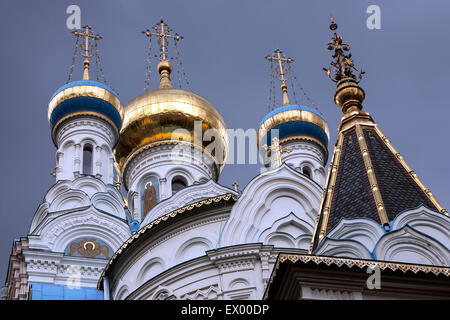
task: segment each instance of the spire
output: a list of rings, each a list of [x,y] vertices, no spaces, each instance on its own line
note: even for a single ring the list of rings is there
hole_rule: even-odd
[[[90,42],[91,39],[95,41],[103,38],[99,34],[96,35],[92,33],[90,33],[91,27],[87,25],[85,25],[84,27],[83,25],[84,32],[79,32],[75,30],[72,33],[77,37],[85,37],[84,42],[80,43],[80,47],[82,50],[80,53],[81,56],[85,58],[84,63],[83,61],[84,67],[83,80],[90,80],[90,76],[89,71],[90,63],[89,58],[93,57],[94,55],[95,54],[91,53],[94,49],[94,47]]]
[[[287,87],[286,81],[290,79],[284,76],[286,76],[286,69],[283,64],[286,63],[290,63],[294,61],[293,59],[289,57],[285,57],[280,49],[275,49],[273,55],[268,55],[264,58],[272,62],[275,61],[279,64],[278,65],[276,69],[277,73],[281,76],[277,79],[282,82],[281,83],[281,88],[283,96],[283,105],[289,105],[290,101],[287,90],[288,86]]]
[[[144,34],[148,37],[155,36],[159,38],[158,43],[160,47],[160,52],[158,60],[160,61],[157,67],[158,72],[160,75],[160,89],[165,88],[173,88],[170,78],[170,74],[172,70],[172,67],[168,57],[168,44],[167,39],[174,38],[172,39],[179,40],[184,38],[177,34],[170,34],[171,31],[174,31],[165,24],[162,17],[159,22],[152,28],[156,32],[153,32],[148,29],[142,32]]]
[[[344,54],[350,50],[350,45],[343,42],[343,38],[336,33],[338,26],[334,21],[333,17],[331,17],[331,23],[329,28],[334,32],[333,36],[331,40],[327,45],[327,49],[334,52],[332,56],[334,59],[330,64],[332,68],[322,68],[327,72],[327,76],[334,82],[337,83],[334,99],[335,103],[340,107],[343,113],[349,112],[362,109],[362,103],[365,97],[364,91],[358,84],[365,72],[360,71],[355,67],[351,54]]]
[[[344,50],[346,52],[350,50],[350,45],[343,43],[343,40],[341,36],[337,35],[336,31],[338,26],[334,21],[333,17],[331,17],[331,23],[329,28],[334,32],[331,42],[327,44],[327,49],[331,51],[334,50],[334,54],[332,56],[335,60],[330,63],[333,68],[324,69],[327,73],[328,77],[334,82],[338,82],[343,79],[354,79],[357,83],[362,79],[362,75],[366,72],[361,72],[355,68],[352,58],[352,54],[344,54]],[[355,76],[354,71],[356,74]]]
[[[329,50],[334,50],[330,69],[323,68],[331,80],[336,83],[334,98],[336,105],[340,107],[343,113],[338,129],[338,137],[330,164],[320,208],[310,249],[310,254],[314,251],[333,228],[343,219],[367,218],[378,222],[385,232],[389,232],[392,222],[399,213],[423,205],[437,212],[448,215],[448,213],[397,151],[378,126],[368,112],[362,110],[362,103],[366,94],[358,84],[364,73],[355,68],[351,54],[345,54],[350,48],[336,32],[337,27],[332,18],[330,28],[334,33],[331,41],[327,46]]]

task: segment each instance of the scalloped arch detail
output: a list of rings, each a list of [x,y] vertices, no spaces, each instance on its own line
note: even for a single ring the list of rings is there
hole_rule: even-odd
[[[449,250],[437,241],[407,225],[399,230],[387,234],[380,239],[375,249],[376,255],[378,260],[434,265],[450,265],[450,254]]]
[[[296,217],[298,223],[293,225],[299,233],[298,225],[302,225],[304,228],[301,233],[313,233],[317,212],[321,199],[322,189],[316,184],[299,172],[284,164],[269,174],[261,174],[249,183],[239,199],[233,207],[228,221],[221,236],[220,245],[224,246],[268,240],[267,236],[281,226],[275,226],[276,222],[286,218],[292,220]],[[288,243],[286,237],[280,234],[279,240],[284,239]],[[294,247],[299,243],[294,241]],[[288,218],[292,213],[295,215]],[[262,237],[263,232],[266,238]]]

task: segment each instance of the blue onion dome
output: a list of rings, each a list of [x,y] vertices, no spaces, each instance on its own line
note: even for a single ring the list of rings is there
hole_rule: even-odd
[[[109,122],[119,135],[122,124],[124,115],[124,111],[117,93],[106,85],[97,81],[89,80],[82,80],[70,82],[60,88],[55,92],[50,100],[48,108],[48,120],[52,130],[52,138],[54,138],[54,133],[59,124],[71,117],[82,115],[89,115],[98,117]]]
[[[319,112],[311,107],[290,104],[284,105],[273,110],[264,117],[260,124],[258,132],[258,149],[261,149],[266,143],[269,147],[272,141],[273,129],[278,129],[278,138],[280,143],[286,142],[292,140],[306,140],[314,143],[322,149],[325,155],[325,162],[328,157],[328,152],[329,130],[327,123]]]

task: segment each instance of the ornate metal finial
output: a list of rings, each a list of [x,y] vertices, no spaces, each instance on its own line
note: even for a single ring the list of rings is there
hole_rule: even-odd
[[[287,91],[288,85],[287,87],[286,81],[290,79],[289,78],[284,76],[286,76],[286,68],[282,65],[285,63],[291,63],[295,60],[289,57],[285,57],[280,49],[275,49],[274,51],[274,55],[267,55],[265,58],[270,61],[274,61],[278,62],[278,65],[276,69],[277,73],[281,76],[278,78],[277,76],[277,79],[281,81],[281,87],[283,94],[283,105],[289,105],[290,103],[289,97]]]
[[[350,44],[344,44],[341,36],[337,35],[336,31],[338,26],[334,21],[333,17],[331,17],[331,21],[330,28],[334,33],[331,42],[327,46],[328,51],[334,50],[334,54],[332,56],[335,60],[330,63],[332,67],[327,69],[326,67],[322,69],[327,72],[328,77],[334,82],[338,82],[343,79],[350,78],[356,81],[357,83],[361,80],[362,76],[365,72],[360,71],[355,68],[353,60],[351,54],[345,54],[344,51],[346,52],[350,50]],[[355,76],[354,71],[356,74]]]
[[[289,153],[292,152],[292,149],[288,147],[284,147],[280,145],[279,140],[276,136],[272,140],[271,146],[264,145],[263,147],[266,151],[264,162],[265,163],[267,163],[267,159],[269,156],[269,151],[271,154],[271,168],[277,168],[281,166],[282,162],[282,153],[285,152]]]
[[[149,37],[151,43],[151,37],[154,36],[158,37],[158,43],[160,46],[160,52],[158,60],[160,61],[157,68],[160,75],[160,88],[173,88],[170,78],[170,74],[172,71],[172,67],[170,62],[168,58],[168,44],[167,39],[172,38],[175,40],[175,45],[178,40],[183,39],[183,37],[177,34],[169,34],[173,30],[166,25],[162,17],[159,22],[152,29],[156,30],[153,32],[148,29],[142,33]]]
[[[71,32],[77,37],[84,37],[85,41],[80,44],[81,51],[80,55],[85,58],[84,63],[83,61],[84,67],[83,80],[90,80],[89,69],[90,63],[89,58],[93,57],[94,55],[93,51],[94,47],[90,41],[91,39],[95,41],[102,39],[101,35],[90,33],[91,27],[87,25],[83,26],[84,32],[80,32],[75,30]]]
[[[177,34],[169,34],[173,29],[169,28],[167,24],[165,24],[162,16],[160,20],[152,29],[156,30],[153,32],[148,29],[142,32],[144,34],[148,37],[155,36],[159,37],[158,42],[160,46],[160,54],[159,61],[168,61],[168,49],[167,51],[168,46],[167,39],[169,38],[173,38],[177,40],[183,39],[183,37]]]

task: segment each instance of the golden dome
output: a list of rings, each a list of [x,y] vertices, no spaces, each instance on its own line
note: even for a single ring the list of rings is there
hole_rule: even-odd
[[[137,97],[127,104],[122,129],[120,133],[120,138],[115,150],[116,160],[123,173],[124,166],[132,156],[151,144],[157,143],[159,144],[172,143],[180,138],[193,144],[194,138],[194,121],[201,121],[202,137],[195,137],[197,140],[202,139],[205,132],[210,129],[216,129],[214,137],[219,139],[216,148],[223,148],[223,159],[214,159],[219,173],[225,161],[228,148],[228,137],[225,124],[222,117],[212,104],[202,97],[194,93],[164,85],[171,82],[164,82],[162,73],[161,85],[159,89],[147,92]],[[173,136],[173,132],[178,129],[183,129],[189,132],[188,136],[177,133]],[[205,148],[212,141],[197,141]]]

